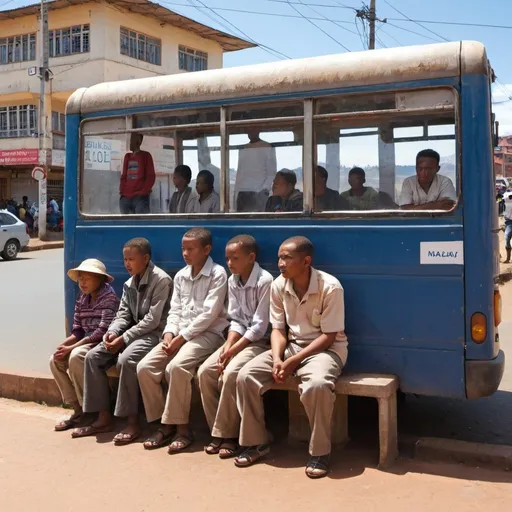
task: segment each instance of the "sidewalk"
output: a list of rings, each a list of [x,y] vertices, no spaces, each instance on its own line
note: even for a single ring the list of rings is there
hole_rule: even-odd
[[[28,245],[24,248],[23,252],[29,252],[41,250],[64,248],[64,240],[55,240],[43,241],[38,238],[31,238]]]
[[[186,510],[190,512],[222,512],[227,510],[297,512],[319,510],[333,512],[341,509],[352,512],[424,512],[454,510],[461,512],[488,510],[495,512],[509,512],[512,495],[512,474],[445,464],[432,464],[401,459],[387,472],[377,471],[374,450],[333,450],[331,462],[332,472],[327,478],[317,481],[309,480],[304,474],[304,465],[307,458],[307,445],[274,445],[271,454],[262,462],[246,469],[235,468],[231,460],[222,461],[217,456],[208,456],[202,451],[206,438],[198,438],[189,451],[171,456],[164,450],[144,451],[140,441],[128,446],[116,447],[111,442],[113,434],[102,434],[97,438],[71,439],[69,432],[55,433],[53,427],[63,410],[0,399],[0,472],[2,508],[11,512],[33,510],[45,512],[67,510],[78,512],[123,510],[129,512],[172,510]]]

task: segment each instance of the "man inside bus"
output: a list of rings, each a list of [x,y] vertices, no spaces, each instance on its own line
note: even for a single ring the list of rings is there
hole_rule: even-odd
[[[354,167],[349,171],[348,182],[351,188],[348,190],[341,193],[340,196],[342,201],[348,203],[348,210],[371,210],[378,209],[379,205],[379,194],[374,188],[364,186],[366,179],[365,171],[359,167]]]
[[[187,207],[187,213],[220,213],[220,196],[214,189],[214,176],[209,170],[203,170],[198,173],[196,180],[196,189],[197,195],[195,195],[191,198]]]
[[[235,183],[235,191],[236,211],[254,212],[263,211],[272,186],[272,183],[277,170],[276,155],[275,147],[260,138],[260,134],[257,128],[248,128],[249,144],[240,149],[238,157],[238,165]]]
[[[150,153],[140,149],[143,141],[143,135],[132,132],[130,140],[130,153],[125,154],[122,172],[120,180],[120,210],[122,214],[145,214],[150,213],[149,197],[153,186],[155,182],[155,171],[152,157]]]
[[[327,187],[328,173],[324,167],[317,165],[315,173],[315,209],[318,211],[337,211],[345,209],[341,207],[343,203],[338,192]]]
[[[412,176],[405,179],[403,183],[399,203],[402,210],[451,210],[454,206],[457,198],[454,186],[450,178],[438,174],[440,167],[440,154],[431,149],[425,149],[418,153],[416,159],[416,176]]]
[[[297,177],[294,171],[287,169],[282,169],[276,173],[273,181],[272,188],[273,195],[268,198],[265,210],[267,212],[298,212],[303,210],[303,193],[299,190],[295,188],[297,181]]]
[[[170,213],[186,213],[188,207],[194,197],[192,189],[189,185],[191,180],[192,174],[190,167],[187,165],[178,165],[175,169],[173,175],[173,182],[177,190],[172,195],[169,207]]]
[[[237,467],[248,467],[270,452],[263,405],[263,394],[272,387],[274,382],[283,383],[291,376],[298,376],[300,399],[306,411],[312,431],[309,447],[310,457],[306,467],[306,475],[311,478],[322,478],[328,473],[331,448],[331,422],[335,400],[334,386],[346,362],[348,345],[345,329],[344,293],[340,282],[333,276],[312,267],[313,245],[306,237],[298,236],[286,240],[280,247],[278,254],[278,266],[281,275],[274,280],[271,287],[270,309],[271,333],[271,349],[256,357],[242,368],[237,379],[237,403],[241,418],[240,443],[244,450],[234,461]]]

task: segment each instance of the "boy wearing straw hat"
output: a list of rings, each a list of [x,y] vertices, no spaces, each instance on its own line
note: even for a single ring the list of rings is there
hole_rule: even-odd
[[[78,267],[68,271],[68,277],[78,283],[81,293],[76,302],[71,333],[57,349],[50,359],[50,368],[61,393],[63,402],[72,407],[74,412],[69,418],[58,423],[55,427],[55,431],[62,431],[75,427],[85,419],[83,411],[84,365],[85,357],[89,351],[102,340],[117,311],[119,304],[119,300],[110,284],[114,279],[106,271],[105,265],[97,259],[86,259]]]
[[[131,278],[124,284],[120,307],[102,342],[87,354],[85,362],[84,411],[98,413],[98,418],[90,426],[75,429],[71,437],[84,437],[112,431],[114,422],[110,409],[110,392],[107,371],[111,366],[116,365],[119,373],[119,384],[114,415],[128,419],[126,427],[112,439],[117,446],[132,443],[140,434],[140,426],[138,421],[139,387],[136,370],[137,364],[149,351],[159,343],[169,310],[169,301],[173,283],[171,278],[151,261],[151,245],[146,238],[135,238],[124,244],[123,257],[125,266]]]

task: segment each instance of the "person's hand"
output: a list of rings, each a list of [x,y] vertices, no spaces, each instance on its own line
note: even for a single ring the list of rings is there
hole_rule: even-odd
[[[175,337],[167,344],[166,345],[164,340],[164,343],[163,348],[165,352],[168,356],[172,356],[175,355],[186,341],[181,335]]]
[[[282,364],[278,374],[279,382],[284,382],[287,378],[293,374],[297,367],[299,363],[292,358],[290,358],[285,361]]]
[[[452,200],[447,198],[443,198],[438,201],[439,208],[445,210],[451,210],[455,204],[455,201]]]
[[[65,345],[59,345],[56,350],[54,354],[54,358],[59,359],[65,359],[69,354],[72,351],[73,347]]]
[[[276,359],[278,360],[275,360],[273,365],[272,374],[273,377],[275,382],[280,383],[282,382],[279,376],[282,369],[284,362],[280,359]]]
[[[110,353],[115,354],[126,347],[126,345],[122,336],[120,336],[111,341],[104,342],[105,347]]]
[[[169,348],[172,341],[174,337],[175,337],[173,333],[165,333],[163,339],[161,346],[162,350],[166,351]]]
[[[116,339],[117,335],[116,333],[112,332],[108,332],[104,335],[103,340],[106,342],[111,342]]]
[[[228,346],[226,342],[222,348],[217,363],[217,367],[219,374],[220,376],[232,358],[234,354],[232,353],[231,346]]]

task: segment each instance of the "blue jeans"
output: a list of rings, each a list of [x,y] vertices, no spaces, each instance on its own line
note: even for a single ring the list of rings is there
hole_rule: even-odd
[[[512,235],[512,222],[505,224],[505,245],[506,249],[511,249],[512,247],[511,243]]]
[[[132,198],[128,198],[124,196],[120,196],[120,208],[121,214],[150,214],[149,200],[149,196],[136,196]]]

